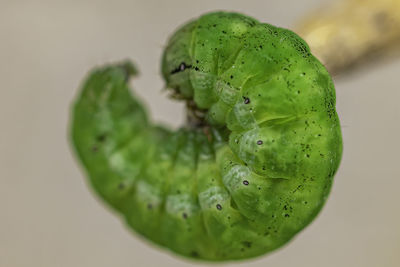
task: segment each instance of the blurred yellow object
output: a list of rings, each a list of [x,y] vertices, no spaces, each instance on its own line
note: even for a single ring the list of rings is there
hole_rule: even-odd
[[[298,24],[295,30],[300,36],[306,40],[310,47],[312,52],[321,60],[332,74],[338,74],[348,70],[362,66],[369,61],[396,56],[400,53],[400,0],[342,0],[315,11]]]

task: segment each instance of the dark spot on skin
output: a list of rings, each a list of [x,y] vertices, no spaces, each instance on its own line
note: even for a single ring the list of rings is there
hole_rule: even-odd
[[[218,210],[222,210],[222,206],[219,204],[217,204],[216,207]]]
[[[307,158],[310,158],[310,155],[308,154],[306,154]]]
[[[124,183],[120,183],[118,186],[119,189],[121,190],[125,188],[125,184]]]
[[[194,70],[199,71],[199,68],[197,67],[194,68],[196,69]]]
[[[228,33],[226,31],[222,31],[223,35],[224,34]]]
[[[243,241],[242,244],[247,247],[250,248],[252,244],[250,241]]]
[[[103,135],[99,135],[97,138],[98,141],[100,142],[104,142],[106,139],[106,134],[101,134]]]
[[[152,209],[152,204],[149,203],[147,206],[147,207],[149,210]]]
[[[258,140],[257,143],[257,145],[262,145],[263,143],[263,141],[262,140]]]
[[[188,219],[186,218],[188,217],[186,213],[183,213],[182,215],[184,219]]]
[[[232,80],[234,76],[232,75],[230,77]]]
[[[249,104],[250,103],[250,99],[246,97],[242,97],[244,98],[244,104]]]
[[[292,193],[294,193],[299,190],[302,190],[303,185],[302,187],[302,185],[298,185],[296,189],[292,191],[294,192]],[[291,209],[293,208],[291,207],[290,207]]]
[[[290,217],[290,215],[288,214],[283,215],[286,217]]]
[[[244,179],[243,184],[247,186],[248,184],[249,186],[249,183],[246,179],[245,181]]]
[[[192,251],[191,254],[192,257],[199,257],[199,255],[196,251]]]
[[[92,149],[93,152],[97,152],[98,151],[98,147],[97,146],[93,146]]]

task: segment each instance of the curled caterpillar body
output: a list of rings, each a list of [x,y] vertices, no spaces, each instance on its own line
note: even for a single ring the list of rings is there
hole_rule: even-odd
[[[168,87],[181,97],[193,103],[192,108],[204,114],[201,126],[184,127],[175,132],[151,123],[139,101],[129,91],[127,81],[136,71],[131,62],[97,68],[90,74],[74,107],[72,126],[73,143],[95,189],[109,204],[120,212],[135,231],[156,243],[184,256],[207,260],[231,260],[259,256],[280,247],[311,222],[321,209],[329,193],[333,178],[341,160],[342,146],[340,124],[335,109],[335,91],[330,76],[321,64],[310,52],[307,45],[295,34],[287,30],[264,24],[241,14],[220,12],[207,14],[183,26],[171,37],[163,55],[162,72]]]

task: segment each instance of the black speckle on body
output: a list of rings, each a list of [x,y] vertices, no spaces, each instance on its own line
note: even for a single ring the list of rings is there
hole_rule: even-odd
[[[105,141],[107,136],[105,135],[107,134],[102,134],[98,136],[97,139],[98,142],[104,142]]]
[[[242,243],[245,247],[250,248],[252,245],[253,244],[249,241],[242,241]]]

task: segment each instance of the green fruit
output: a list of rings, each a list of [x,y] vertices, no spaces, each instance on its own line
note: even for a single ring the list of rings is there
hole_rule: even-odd
[[[262,255],[283,245],[313,220],[322,207],[328,195],[341,158],[342,144],[340,125],[335,109],[335,90],[328,72],[310,52],[304,41],[291,31],[264,24],[242,14],[219,12],[205,15],[183,26],[171,37],[163,55],[162,72],[168,87],[178,96],[188,101],[192,114],[191,124],[174,132],[149,122],[143,107],[129,89],[128,78],[137,72],[130,62],[97,68],[90,73],[74,106],[72,124],[72,138],[76,151],[86,170],[93,186],[106,202],[121,213],[133,229],[150,240],[177,253],[188,257],[217,261],[249,258]]]

